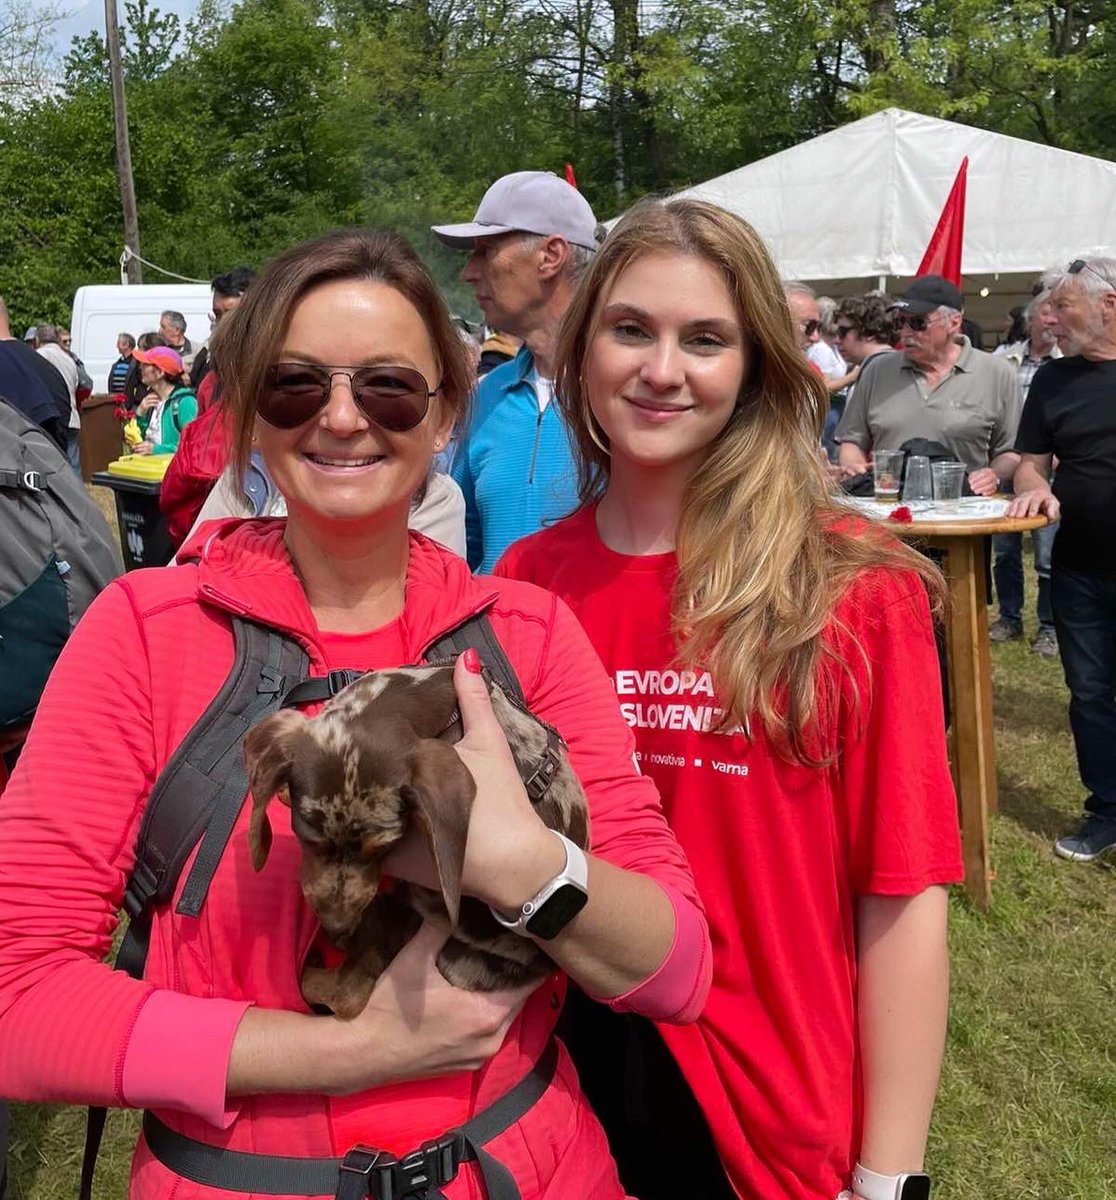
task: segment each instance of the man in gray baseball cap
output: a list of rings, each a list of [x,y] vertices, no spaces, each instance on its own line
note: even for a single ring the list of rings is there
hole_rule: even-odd
[[[591,207],[576,188],[549,172],[521,171],[501,177],[486,192],[471,223],[432,226],[432,231],[446,246],[471,251],[461,275],[472,286],[488,326],[518,336],[524,344],[516,358],[487,374],[478,385],[471,424],[458,443],[451,471],[465,494],[468,559],[474,570],[489,571],[507,545],[576,507],[576,478],[570,436],[553,398],[554,358],[559,325],[598,243],[597,222]]]

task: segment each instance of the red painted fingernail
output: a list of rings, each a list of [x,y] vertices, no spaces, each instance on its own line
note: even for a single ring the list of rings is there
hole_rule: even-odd
[[[473,674],[481,674],[482,668],[478,653],[475,648],[471,647],[464,652],[463,656],[466,669]]]

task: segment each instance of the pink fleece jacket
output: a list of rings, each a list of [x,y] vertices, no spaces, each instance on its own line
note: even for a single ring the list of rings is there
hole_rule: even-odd
[[[134,572],[111,585],[90,609],[59,661],[0,812],[0,1094],[13,1098],[154,1107],[171,1127],[211,1143],[263,1153],[334,1155],[348,1148],[337,1140],[353,1128],[354,1105],[315,1095],[252,1096],[227,1107],[224,1080],[236,1026],[249,1004],[306,1012],[297,977],[317,928],[298,887],[299,846],[279,822],[267,870],[256,873],[249,862],[245,807],[198,918],[180,916],[169,906],[155,915],[145,980],[136,981],[105,966],[144,802],[158,774],[227,675],[234,653],[228,613],[239,613],[296,637],[308,651],[314,675],[345,664],[326,661],[315,622],[284,550],[282,521],[255,521],[211,527],[199,563],[168,570]],[[413,535],[402,629],[408,662],[445,631],[484,607],[524,686],[530,708],[561,731],[590,802],[594,855],[656,879],[676,910],[675,945],[652,978],[612,1004],[661,1019],[693,1020],[709,987],[709,937],[689,868],[661,814],[655,789],[633,766],[631,735],[620,716],[610,684],[576,621],[556,598],[527,584],[472,577],[463,562],[419,535]],[[532,996],[495,1058],[471,1076],[396,1084],[362,1094],[354,1110],[363,1139],[400,1153],[478,1111],[519,1080],[542,1052],[559,1009],[565,981],[557,973]],[[491,1147],[518,1179],[525,1199],[574,1195],[612,1200],[622,1195],[601,1133],[563,1053],[554,1083],[539,1104]],[[176,1179],[141,1146],[133,1170],[133,1197],[170,1196]],[[452,1200],[481,1194],[467,1169],[446,1191]]]

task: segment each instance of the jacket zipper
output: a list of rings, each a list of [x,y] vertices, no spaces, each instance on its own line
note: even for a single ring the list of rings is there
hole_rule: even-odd
[[[537,416],[535,434],[531,458],[527,483],[533,485],[536,462],[541,438],[541,427],[545,410],[540,409]]]

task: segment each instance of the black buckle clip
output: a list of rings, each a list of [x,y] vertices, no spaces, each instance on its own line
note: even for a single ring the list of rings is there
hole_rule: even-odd
[[[124,893],[122,905],[133,920],[140,918],[157,892],[161,881],[161,873],[156,873],[146,862],[139,862]]]
[[[266,664],[261,669],[257,689],[257,695],[282,695],[285,689],[286,677],[280,670]]]
[[[385,1152],[374,1152],[365,1147],[355,1147],[346,1157],[346,1161],[355,1153],[372,1156],[366,1167],[349,1167],[368,1176],[373,1200],[419,1200],[430,1195],[431,1189],[444,1187],[457,1177],[464,1151],[464,1137],[459,1133],[451,1133],[426,1142],[418,1149],[399,1159]]]
[[[331,698],[335,696],[353,681],[353,672],[344,669],[330,670],[327,676],[327,684]]]

